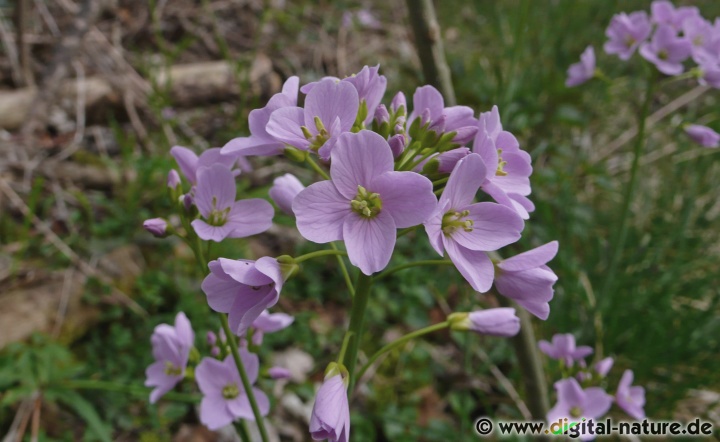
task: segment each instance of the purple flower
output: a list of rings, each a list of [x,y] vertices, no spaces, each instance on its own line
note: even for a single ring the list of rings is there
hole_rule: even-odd
[[[558,241],[553,241],[544,245],[504,260],[500,261],[496,264],[496,270],[495,284],[499,293],[514,300],[531,313],[544,321],[549,315],[550,308],[548,303],[554,296],[553,284],[557,281],[557,277],[554,273],[546,264],[556,256],[558,248]]]
[[[714,38],[714,30],[711,23],[698,15],[684,20],[682,24],[682,30],[683,38],[690,43],[693,60],[699,64],[717,57],[714,53],[713,48]]]
[[[294,175],[288,173],[280,177],[275,178],[272,186],[269,191],[269,195],[271,198],[282,211],[289,215],[294,215],[292,208],[292,202],[294,199],[305,187]]]
[[[686,134],[696,143],[704,147],[713,148],[720,146],[720,134],[708,127],[700,125],[691,124],[685,127]]]
[[[492,110],[481,114],[479,120],[479,128],[473,144],[473,151],[481,156],[486,167],[485,176],[481,188],[500,204],[513,209],[524,219],[529,219],[529,212],[534,210],[533,204],[527,197],[531,192],[530,182],[529,178],[532,173],[531,158],[528,153],[520,149],[518,141],[513,134],[503,129],[497,106],[493,106]]]
[[[393,98],[391,102],[391,109],[393,113],[397,113],[402,107],[405,111],[407,114],[407,103],[406,98],[403,92],[399,91]]]
[[[480,310],[468,313],[454,313],[448,316],[451,329],[461,331],[470,330],[480,334],[503,337],[509,337],[514,336],[520,331],[520,319],[516,316],[514,308],[491,308],[493,309]]]
[[[592,46],[588,46],[585,51],[581,55],[580,60],[581,61],[570,66],[567,71],[568,77],[565,84],[568,87],[574,87],[582,84],[593,78],[595,73],[596,63],[594,50]]]
[[[270,377],[275,380],[284,379],[288,379],[292,377],[291,372],[287,369],[283,367],[276,366],[271,368],[267,371]]]
[[[435,208],[437,201],[433,193],[432,184],[428,179],[414,172],[395,172],[392,152],[387,141],[374,132],[363,130],[358,133],[346,133],[340,137],[333,152],[330,172],[331,180],[314,183],[298,194],[293,203],[293,210],[296,215],[298,229],[305,238],[318,244],[341,240],[345,241],[350,262],[368,275],[381,270],[387,266],[393,251],[396,240],[396,229],[414,226],[424,222]]]
[[[626,370],[623,375],[617,389],[615,399],[619,407],[621,408],[633,418],[637,420],[641,420],[645,418],[644,406],[645,404],[645,391],[643,387],[637,386],[631,386],[633,379],[633,372],[630,370]]]
[[[432,86],[428,85],[417,88],[413,96],[413,110],[408,119],[408,124],[412,124],[415,119],[420,118],[423,124],[429,123],[429,129],[440,133],[457,132],[452,142],[462,145],[472,140],[478,130],[477,125],[477,120],[474,116],[474,111],[470,108],[466,106],[457,106],[445,107],[443,98],[439,91]]]
[[[608,373],[612,367],[614,363],[613,357],[607,357],[595,364],[594,368],[596,373],[601,377],[606,377]]]
[[[269,257],[263,257],[256,261],[246,260],[233,260],[220,258],[209,263],[210,274],[203,280],[201,287],[207,298],[208,303],[213,310],[229,314],[229,323],[231,328],[238,336],[242,336],[245,332],[262,313],[266,309],[276,304],[286,276],[277,260]]]
[[[293,316],[283,313],[276,313],[272,314],[265,310],[253,321],[252,326],[254,330],[252,338],[252,343],[257,346],[262,344],[264,333],[271,333],[276,332],[285,328],[292,324],[294,320]]]
[[[273,111],[284,108],[295,108],[297,104],[299,81],[299,77],[293,76],[286,80],[280,93],[275,94],[268,102],[265,107],[251,111],[248,117],[250,136],[236,138],[225,144],[222,149],[222,154],[265,156],[281,155],[285,147],[284,143],[268,133],[267,126]]]
[[[696,7],[681,6],[676,9],[670,1],[664,0],[657,0],[652,2],[651,7],[651,13],[652,21],[659,25],[667,25],[672,27],[676,30],[680,30],[686,19],[700,16],[699,9]]]
[[[597,419],[606,414],[612,404],[612,397],[599,387],[593,387],[583,390],[576,379],[571,377],[559,381],[554,384],[557,394],[557,404],[548,412],[547,421],[551,424],[568,418],[570,422],[578,422],[580,418],[591,419]],[[580,435],[581,440],[589,440],[594,438],[594,435],[584,434]]]
[[[642,57],[651,62],[663,73],[667,75],[677,75],[683,72],[684,68],[682,62],[691,55],[692,45],[689,41],[677,35],[677,32],[672,27],[665,25],[659,25],[650,41],[642,44],[639,51]]]
[[[191,223],[196,233],[201,239],[219,242],[226,238],[242,238],[263,232],[271,226],[274,210],[271,204],[261,199],[250,199],[235,201],[237,191],[234,176],[229,169],[219,164],[215,164],[211,166],[199,169],[194,201],[203,219],[196,219]]]
[[[325,380],[316,395],[309,428],[313,440],[328,440],[332,442],[348,442],[350,438],[350,417],[347,393],[347,369],[332,362],[326,371]]]
[[[465,147],[461,147],[437,154],[434,154],[417,165],[414,170],[419,172],[423,171],[431,175],[436,173],[443,174],[450,174],[458,162],[468,156],[471,152],[469,148]]]
[[[180,177],[178,173],[175,169],[171,169],[168,174],[167,182],[167,186],[171,189],[175,189],[179,186],[181,185],[181,181]]]
[[[198,157],[194,152],[187,148],[180,146],[174,146],[170,152],[175,159],[183,174],[193,186],[197,184],[197,173],[201,168],[212,166],[216,164],[223,166],[230,170],[235,166],[236,159],[228,156],[222,155],[219,148],[212,148],[205,151]],[[234,171],[234,175],[240,171]]]
[[[593,349],[588,346],[582,346],[576,347],[575,337],[571,334],[555,334],[552,339],[552,344],[544,340],[539,341],[538,346],[541,351],[551,358],[564,361],[565,365],[569,367],[573,365],[573,361],[581,360],[593,353]]]
[[[184,377],[189,357],[194,341],[194,333],[187,317],[182,311],[176,315],[174,327],[167,324],[161,324],[155,327],[151,340],[155,362],[146,369],[146,377],[145,386],[155,387],[150,395],[150,403],[155,403],[162,396],[174,388]]]
[[[200,421],[211,430],[219,429],[231,423],[236,419],[244,419],[254,421],[255,417],[238,371],[231,354],[222,361],[211,358],[204,358],[196,368],[195,375],[199,388],[203,395],[200,407]],[[257,380],[259,369],[259,363],[258,356],[241,348],[240,356],[246,371],[248,379],[251,385]],[[261,415],[266,415],[269,411],[270,403],[265,393],[254,387],[252,389]]]
[[[622,13],[615,15],[606,31],[606,35],[610,40],[604,44],[604,51],[609,54],[617,54],[621,60],[628,60],[633,54],[640,44],[647,39],[651,31],[651,25],[648,19],[647,14],[643,11],[634,12],[629,15]]]
[[[143,221],[143,228],[154,236],[159,238],[163,238],[168,235],[167,228],[167,221],[161,218],[154,218]]]
[[[208,345],[213,346],[217,343],[217,335],[212,331],[208,331],[206,335],[206,340],[208,344]]]
[[[445,250],[462,275],[476,291],[485,292],[489,290],[492,284],[494,271],[492,262],[485,252],[496,250],[518,240],[525,223],[512,209],[493,203],[486,202],[473,204],[474,197],[485,177],[485,166],[479,155],[473,154],[458,162],[450,176],[435,212],[424,224],[432,246],[441,256]]]
[[[340,134],[348,131],[352,128],[358,112],[359,102],[358,94],[354,86],[349,82],[330,79],[324,79],[316,83],[308,93],[305,102],[305,108],[295,107],[286,107],[276,110],[271,114],[267,127],[267,132],[277,140],[302,150],[316,152],[323,159],[327,160]]]
[[[701,85],[708,86],[718,89],[720,89],[720,61],[717,62],[707,61],[700,64],[699,67],[701,73],[700,75],[699,82]]]

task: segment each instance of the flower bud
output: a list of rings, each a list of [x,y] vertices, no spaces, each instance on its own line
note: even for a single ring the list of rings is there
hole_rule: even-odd
[[[309,427],[311,437],[315,440],[327,439],[331,441],[350,441],[350,418],[347,391],[349,377],[346,367],[333,362],[329,364],[326,370],[325,379],[316,396]]]
[[[194,202],[194,200],[190,193],[183,195],[181,198],[183,205],[184,209],[188,212],[192,209]]]
[[[292,203],[294,199],[305,187],[293,174],[286,174],[285,175],[275,178],[273,185],[269,190],[269,194],[271,198],[282,211],[289,215],[294,215],[292,208]]]
[[[388,111],[384,104],[380,104],[376,109],[375,111],[374,118],[378,125],[379,124],[385,123],[390,121],[390,116]]]
[[[695,125],[691,124],[686,126],[685,129],[686,134],[696,143],[704,147],[713,148],[720,146],[720,134],[708,127],[700,125]]]
[[[393,155],[396,159],[401,155],[404,150],[406,146],[406,140],[405,135],[401,134],[396,134],[398,135],[394,135],[387,140],[391,148]]]
[[[216,344],[217,340],[217,336],[214,332],[210,331],[208,331],[206,335],[206,338],[208,345],[213,346]]]
[[[168,225],[165,219],[159,218],[154,218],[143,221],[143,228],[156,237],[161,238],[168,236]]]
[[[181,180],[179,174],[175,169],[171,169],[168,174],[167,183],[167,184],[170,189],[174,189],[178,188],[181,184]]]
[[[398,92],[393,98],[391,102],[391,109],[393,113],[397,113],[402,106],[402,115],[405,115],[407,112],[407,105],[406,98],[403,92]]]
[[[276,367],[271,367],[268,371],[269,376],[273,379],[277,380],[282,379],[289,379],[291,376],[291,372],[287,369],[283,367],[275,366]]]
[[[594,369],[601,377],[605,377],[608,373],[612,367],[614,363],[613,357],[607,357],[595,364]]]
[[[516,335],[520,329],[520,320],[515,314],[515,308],[492,308],[494,309],[481,310],[468,313],[454,313],[448,316],[451,330],[464,331],[470,330],[477,333],[494,336],[507,337]]]

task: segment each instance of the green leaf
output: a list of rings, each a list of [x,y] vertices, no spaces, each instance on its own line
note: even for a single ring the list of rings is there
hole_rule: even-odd
[[[105,442],[111,442],[112,438],[106,427],[104,425],[100,417],[96,412],[93,405],[74,391],[66,390],[62,395],[58,397],[58,400],[71,408],[84,420],[99,439]]]

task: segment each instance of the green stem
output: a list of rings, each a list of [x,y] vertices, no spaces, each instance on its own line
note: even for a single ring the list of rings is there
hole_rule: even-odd
[[[354,385],[355,379],[354,374],[359,346],[361,339],[365,313],[373,280],[373,278],[359,271],[355,288],[349,328],[346,333],[352,333],[349,343],[348,350],[345,359],[345,366],[348,370],[350,382],[349,383],[349,390]]]
[[[307,260],[322,256],[331,255],[345,256],[348,254],[344,251],[334,249],[332,250],[322,250],[309,253],[299,256],[294,259],[297,264],[301,263]]]
[[[418,141],[411,143],[401,156],[396,166],[396,170],[401,171],[404,167],[407,162],[416,155],[419,150],[422,149],[422,145]]]
[[[220,313],[222,327],[224,331],[235,363],[241,378],[244,390],[248,398],[263,442],[268,442],[269,438],[265,427],[263,418],[261,414],[254,395],[251,384],[248,377],[239,353],[237,344],[234,333],[230,328],[227,317],[225,314]]]
[[[398,238],[407,234],[415,230],[420,227],[419,225],[417,226],[410,227],[400,230],[397,235]]]
[[[311,167],[314,170],[326,180],[330,180],[331,179],[325,170],[320,167],[310,156],[309,153],[306,158],[306,161]]]
[[[449,175],[448,177],[445,177],[432,182],[433,186],[433,187],[442,184],[447,183],[449,179]]]
[[[247,426],[246,421],[244,420],[240,420],[238,421],[234,421],[233,423],[238,434],[243,442],[252,442]]]
[[[424,261],[419,261],[408,263],[391,268],[378,275],[373,278],[374,281],[380,280],[385,278],[396,272],[409,268],[420,266],[441,265],[453,265],[452,261],[448,260],[422,260]]]
[[[604,300],[613,288],[619,264],[622,257],[628,230],[628,220],[632,201],[636,190],[640,159],[645,142],[646,122],[653,96],[655,81],[655,74],[650,74],[644,100],[639,117],[638,130],[636,140],[633,151],[633,157],[631,165],[629,182],[626,188],[621,211],[620,222],[612,256],[602,289],[599,298]],[[653,68],[651,72],[656,72]]]
[[[424,154],[420,156],[417,160],[411,161],[407,167],[406,166],[405,170],[411,171],[421,163],[427,159],[432,155],[437,153],[435,148],[431,148],[433,149],[428,149],[428,151]]]
[[[374,354],[370,358],[358,373],[357,380],[361,379],[365,373],[373,363],[383,355],[413,339],[433,332],[447,328],[449,325],[449,321],[444,321],[444,322],[432,325],[410,333],[384,346]]]
[[[336,257],[342,272],[346,285],[352,297],[354,297],[355,293],[355,289],[352,282],[350,275],[343,256],[337,255]],[[337,251],[339,250],[337,246],[334,242],[331,242],[330,245],[333,250]]]
[[[341,348],[341,350],[338,357],[338,364],[342,364],[343,361],[345,357],[346,351],[348,347],[349,342],[353,335],[352,331],[347,333],[345,334]]]
[[[67,380],[52,385],[67,389],[76,390],[98,390],[121,393],[148,398],[148,388],[141,387],[105,381],[91,380]],[[169,392],[162,396],[168,400],[195,404],[200,402],[200,397],[196,395],[176,392]]]

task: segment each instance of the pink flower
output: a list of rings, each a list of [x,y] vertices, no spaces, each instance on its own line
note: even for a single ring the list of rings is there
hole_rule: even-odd
[[[146,369],[146,377],[145,386],[155,387],[150,396],[150,403],[155,403],[162,396],[174,388],[184,377],[190,353],[194,343],[194,333],[187,317],[182,311],[176,315],[174,327],[167,324],[161,324],[155,327],[151,340],[155,362]]]
[[[630,370],[626,370],[623,375],[617,389],[615,399],[618,405],[629,415],[635,419],[640,420],[645,418],[644,406],[645,404],[645,391],[643,387],[631,385],[633,381],[633,372]]]
[[[571,334],[555,334],[552,339],[552,344],[544,340],[539,341],[538,346],[540,350],[551,358],[564,361],[565,365],[568,367],[572,366],[574,361],[582,360],[587,356],[593,353],[593,349],[588,346],[580,346],[576,347],[575,337]]]
[[[480,310],[467,313],[454,313],[448,316],[451,329],[460,331],[469,330],[480,334],[503,337],[511,337],[516,335],[520,329],[520,319],[516,316],[514,308],[494,308],[490,309]]]
[[[297,219],[297,226],[303,237],[318,244],[341,240],[345,241],[350,261],[368,275],[384,269],[390,260],[396,240],[396,229],[414,226],[424,222],[435,208],[437,201],[433,193],[432,184],[428,179],[414,172],[395,172],[393,155],[387,141],[374,132],[363,130],[358,133],[345,133],[339,139],[333,152],[330,172],[331,180],[319,182],[311,185],[297,195],[292,207]],[[311,92],[317,91],[320,86],[316,86]]]
[[[580,60],[581,61],[570,66],[567,71],[568,77],[565,84],[568,87],[574,87],[582,84],[593,78],[595,71],[595,54],[592,46],[588,46],[585,51],[581,55]]]
[[[286,328],[294,322],[294,317],[284,313],[276,313],[272,314],[265,310],[253,321],[252,326],[254,329],[252,337],[252,343],[257,346],[261,345],[265,333],[273,333]]]
[[[350,438],[350,417],[347,393],[347,372],[344,367],[331,363],[326,372],[325,380],[316,395],[309,428],[313,440],[328,440],[332,442],[348,442]]]
[[[713,148],[720,146],[720,134],[708,127],[700,125],[688,125],[685,129],[686,134],[696,143],[704,147]]]
[[[275,178],[272,186],[269,191],[269,194],[271,198],[283,212],[289,215],[294,215],[292,208],[292,202],[294,199],[305,187],[294,175],[288,173],[282,176]]]
[[[597,419],[605,415],[612,405],[612,397],[599,387],[592,387],[583,390],[576,379],[571,377],[559,381],[555,383],[555,387],[558,399],[556,405],[548,412],[547,419],[548,423],[551,424],[566,418],[571,422],[578,422],[581,418],[590,419]],[[580,440],[590,440],[594,438],[594,435],[586,434],[580,434]]]

